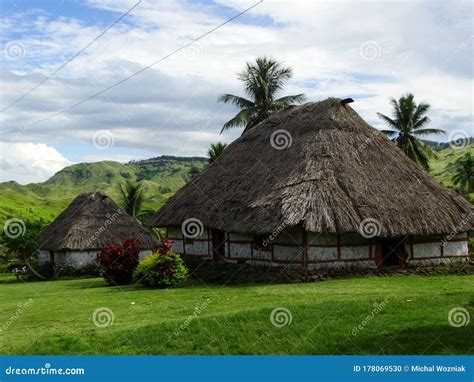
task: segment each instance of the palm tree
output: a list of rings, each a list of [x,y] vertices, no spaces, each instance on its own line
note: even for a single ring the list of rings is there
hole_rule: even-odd
[[[142,182],[135,183],[128,180],[125,184],[120,184],[120,188],[122,199],[123,209],[131,216],[138,221],[138,217],[143,213],[143,205],[145,201],[144,190]]]
[[[459,158],[452,164],[448,165],[453,172],[452,180],[455,186],[459,186],[467,194],[474,191],[474,159],[470,153],[466,153],[465,155]]]
[[[281,92],[284,85],[292,76],[292,69],[284,66],[280,63],[270,58],[265,57],[261,57],[256,59],[255,63],[248,62],[244,71],[238,75],[238,79],[244,83],[244,91],[252,99],[248,99],[230,94],[226,94],[222,95],[218,98],[218,102],[230,103],[240,108],[240,112],[233,118],[224,124],[221,133],[229,128],[238,127],[245,127],[244,132],[251,128],[268,117],[272,113],[293,104],[303,102],[306,98],[303,94],[291,95],[276,98]]]
[[[406,155],[414,161],[422,166],[426,169],[429,169],[428,159],[435,156],[434,152],[432,151],[419,140],[419,137],[431,134],[444,134],[445,130],[425,128],[423,127],[431,121],[425,114],[430,108],[430,104],[421,103],[417,105],[414,99],[414,95],[409,93],[397,100],[391,98],[391,103],[393,107],[393,119],[381,113],[376,113],[380,118],[385,121],[391,129],[385,130],[381,130],[390,138],[397,143],[398,147],[403,150]]]
[[[227,146],[227,144],[219,142],[215,144],[211,144],[210,148],[208,151],[209,159],[209,163],[211,163],[218,159],[223,152]]]

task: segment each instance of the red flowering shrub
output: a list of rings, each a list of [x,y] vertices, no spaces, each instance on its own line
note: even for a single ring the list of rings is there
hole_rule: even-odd
[[[107,282],[112,285],[128,284],[132,279],[133,273],[139,262],[139,250],[136,238],[126,238],[123,241],[121,246],[109,245],[100,252],[97,257],[97,260],[101,267],[101,272]]]
[[[160,240],[160,253],[164,255],[171,251],[172,247],[172,241],[166,237],[165,237]]]

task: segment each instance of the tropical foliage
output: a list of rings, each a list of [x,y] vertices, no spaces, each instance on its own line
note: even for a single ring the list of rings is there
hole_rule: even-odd
[[[429,169],[429,159],[435,156],[433,152],[419,140],[420,137],[435,134],[444,134],[445,130],[428,128],[424,127],[431,121],[426,115],[431,105],[424,103],[416,104],[413,94],[409,93],[400,98],[399,100],[391,99],[391,104],[393,107],[393,116],[392,118],[380,113],[376,113],[391,129],[381,130],[397,143],[398,147],[403,150],[406,155],[414,161],[426,169]]]
[[[238,79],[243,82],[245,94],[250,97],[250,99],[230,94],[221,95],[217,100],[220,102],[233,104],[241,109],[236,116],[224,124],[221,132],[234,127],[244,127],[246,131],[265,119],[272,113],[293,104],[302,102],[307,98],[302,94],[290,95],[277,98],[280,94],[285,84],[292,76],[292,69],[284,66],[280,63],[270,58],[265,57],[261,57],[256,59],[255,63],[248,62],[244,71],[238,75]]]
[[[208,149],[209,163],[211,163],[218,159],[223,152],[227,146],[228,145],[220,142],[219,142],[215,144],[211,144],[209,151]]]
[[[469,151],[463,156],[459,158],[451,164],[449,165],[453,174],[452,179],[454,186],[459,186],[462,191],[467,194],[474,191],[474,159]]]
[[[125,184],[120,184],[120,188],[122,200],[122,204],[123,208],[129,215],[138,220],[139,216],[144,212],[142,211],[145,200],[143,183],[141,182],[136,183],[128,180]]]
[[[35,264],[39,239],[41,231],[45,226],[45,222],[41,220],[35,221],[25,221],[12,219],[4,224],[4,229],[0,238],[0,245],[5,248],[5,260],[9,261],[12,266],[9,270],[15,271],[23,268],[39,279],[44,279],[46,275],[39,273]]]

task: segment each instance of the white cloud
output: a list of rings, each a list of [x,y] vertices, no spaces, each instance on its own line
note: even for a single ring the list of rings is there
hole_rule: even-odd
[[[233,107],[216,103],[217,96],[224,92],[242,94],[241,86],[235,76],[247,61],[264,54],[275,57],[293,68],[294,77],[286,89],[287,94],[305,92],[311,102],[331,96],[355,98],[354,108],[370,123],[381,126],[375,112],[390,113],[389,99],[410,91],[420,100],[432,104],[431,127],[463,131],[472,136],[472,51],[471,8],[469,3],[412,1],[408,2],[316,1],[275,1],[267,0],[239,19],[210,34],[191,48],[176,54],[94,100],[32,127],[18,138],[18,142],[90,144],[95,131],[106,129],[114,135],[116,147],[128,148],[130,158],[143,149],[157,154],[204,155],[209,144],[218,140],[229,142],[240,134],[241,129],[218,136],[223,123],[236,113]],[[22,129],[35,121],[85,98],[164,56],[248,6],[251,1],[226,1],[221,4],[198,4],[184,1],[170,2],[143,1],[132,13],[68,65],[53,79],[0,116],[3,131]],[[2,21],[4,40],[13,39],[25,45],[25,57],[14,61],[2,60],[5,67],[1,75],[2,105],[6,105],[38,82],[98,34],[103,26],[87,25],[83,21],[34,11],[5,17]],[[132,6],[136,0],[91,0],[87,3],[101,12],[114,11],[111,19]],[[376,59],[367,60],[360,54],[361,45],[372,40],[381,47]],[[84,159],[97,157],[91,144],[91,152]],[[11,140],[11,134],[2,134],[0,140]],[[199,128],[208,121],[206,129]]]
[[[69,160],[62,155],[54,148],[44,144],[26,143],[4,143],[0,142],[0,176],[1,181],[7,181],[14,180],[21,184],[41,182],[46,180],[55,173],[65,167],[72,164]]]

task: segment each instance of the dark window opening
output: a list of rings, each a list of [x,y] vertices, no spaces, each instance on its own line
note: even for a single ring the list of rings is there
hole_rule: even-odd
[[[399,266],[403,265],[405,253],[404,242],[404,238],[396,239],[386,239],[382,241],[382,266]]]

